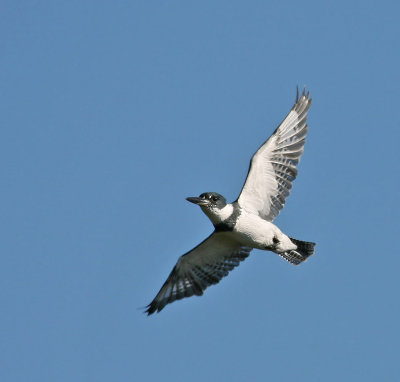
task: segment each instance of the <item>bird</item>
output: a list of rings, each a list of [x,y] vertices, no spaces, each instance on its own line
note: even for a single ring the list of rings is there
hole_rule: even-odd
[[[311,102],[310,94],[304,88],[300,96],[297,88],[295,103],[285,118],[272,134],[261,146],[252,157],[244,185],[238,197],[233,203],[229,203],[221,194],[214,192],[206,192],[197,197],[187,197],[187,201],[197,204],[214,225],[214,231],[205,240],[188,252],[180,257],[159,292],[145,310],[148,315],[161,311],[166,305],[178,300],[195,295],[202,296],[207,287],[217,283],[249,256],[252,249],[257,249],[274,252],[292,264],[298,265],[308,259],[314,252],[315,243],[295,239],[282,232],[273,222],[283,207],[297,175],[297,166],[304,149],[305,141],[308,130],[307,117]]]

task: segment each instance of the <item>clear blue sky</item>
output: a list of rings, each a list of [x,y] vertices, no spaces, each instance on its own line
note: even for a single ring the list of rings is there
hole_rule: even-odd
[[[399,159],[400,37],[399,1],[188,1],[5,1],[0,1],[0,164],[1,168],[0,381],[83,381],[316,381],[400,381],[398,364],[400,311],[399,304]],[[180,255],[195,246],[213,230],[211,224],[198,208],[183,198],[214,190],[233,200],[237,197],[246,175],[250,157],[288,112],[294,101],[296,85],[308,87],[313,99],[309,120],[309,136],[292,193],[276,223],[290,236],[317,242],[316,254],[306,263],[296,268],[272,253],[256,251],[221,283],[208,289],[202,298],[195,297],[176,302],[157,315],[146,317],[140,309],[152,300]]]

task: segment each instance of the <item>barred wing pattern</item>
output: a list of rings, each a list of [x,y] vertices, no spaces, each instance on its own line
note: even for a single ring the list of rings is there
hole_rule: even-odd
[[[304,90],[300,98],[297,93],[295,104],[287,116],[271,136],[259,149],[254,155],[251,161],[249,171],[245,183],[237,201],[241,207],[251,213],[257,214],[266,220],[272,222],[278,215],[285,203],[286,198],[289,196],[292,184],[297,175],[297,165],[303,152],[305,142],[305,138],[308,130],[307,121],[307,114],[312,101]]]
[[[218,233],[214,232],[211,236],[185,255],[181,256],[166,281],[153,301],[147,306],[146,313],[150,315],[157,311],[160,312],[166,305],[182,298],[196,295],[200,296],[208,286],[216,284],[242,261],[247,258],[252,248],[241,246],[227,237],[226,233],[220,232]]]

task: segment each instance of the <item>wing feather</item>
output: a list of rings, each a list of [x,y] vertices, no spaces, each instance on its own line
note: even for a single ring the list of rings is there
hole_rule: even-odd
[[[157,311],[158,313],[168,304],[185,297],[189,297],[195,295],[201,296],[205,289],[211,285],[217,284],[224,277],[228,275],[231,270],[240,264],[240,262],[247,258],[252,248],[240,246],[239,244],[229,239],[228,235],[222,232],[214,233],[192,250],[185,255],[181,256],[164,284],[152,302],[147,306],[146,313],[150,315]]]
[[[237,200],[240,206],[249,212],[258,214],[263,218],[269,221],[273,221],[278,215],[280,211],[283,207],[292,187],[292,183],[295,179],[297,175],[297,166],[304,149],[305,139],[308,131],[307,120],[307,114],[312,101],[304,90],[300,97],[297,95],[295,104],[287,116],[270,137],[259,149],[254,155],[251,161],[249,171],[245,183]]]

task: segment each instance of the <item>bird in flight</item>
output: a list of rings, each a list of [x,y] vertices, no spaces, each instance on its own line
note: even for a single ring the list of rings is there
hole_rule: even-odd
[[[257,151],[252,158],[246,180],[239,196],[233,203],[228,203],[223,196],[215,192],[202,193],[199,197],[187,197],[188,201],[198,205],[211,221],[214,227],[213,233],[200,244],[179,258],[175,266],[153,301],[147,306],[145,312],[149,315],[160,311],[168,304],[186,297],[202,295],[206,288],[217,283],[242,261],[247,258],[253,248],[274,252],[292,264],[297,265],[301,263],[314,253],[315,243],[298,240],[288,236],[272,223],[284,205],[297,174],[297,166],[303,151],[308,128],[307,123],[307,114],[311,104],[309,93],[304,90],[300,96],[297,91],[295,104],[286,117],[269,138]]]

